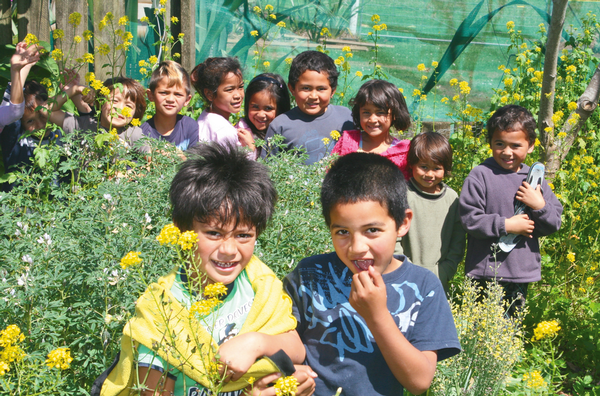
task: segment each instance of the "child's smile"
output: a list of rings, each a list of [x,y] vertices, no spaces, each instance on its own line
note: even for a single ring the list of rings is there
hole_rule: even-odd
[[[526,132],[522,130],[519,125],[514,130],[502,131],[495,131],[492,136],[491,143],[492,155],[495,161],[504,169],[514,172],[518,172],[527,155],[533,152],[534,145],[529,142]]]

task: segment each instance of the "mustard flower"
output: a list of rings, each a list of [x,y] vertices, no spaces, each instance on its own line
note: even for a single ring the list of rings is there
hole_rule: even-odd
[[[349,46],[345,46],[342,48],[342,52],[351,52],[351,48]]]
[[[266,69],[267,68],[270,66],[270,62],[269,61],[265,61],[264,63],[263,61],[263,65]]]
[[[118,25],[122,26],[126,26],[129,22],[129,20],[127,16],[122,16],[118,21]]]
[[[142,16],[144,17],[140,18],[140,22],[144,23],[148,23],[149,22],[149,18],[146,16]]]
[[[219,282],[211,284],[210,284],[205,287],[203,293],[206,297],[213,298],[217,298],[219,297],[227,294],[227,288],[223,283]]]
[[[358,71],[354,74],[358,77],[362,77],[363,75],[364,74],[360,71]]]
[[[413,92],[412,96],[419,96],[421,95],[421,91],[418,89],[414,89]]]
[[[55,29],[53,32],[53,37],[55,40],[59,39],[63,39],[64,37],[64,31],[61,29]]]
[[[253,11],[256,13],[260,13],[262,11],[260,7],[258,6],[254,6]]]
[[[513,83],[513,79],[511,78],[506,78],[504,81],[505,88],[506,87],[512,87]]]
[[[4,361],[0,361],[0,376],[4,376],[8,371],[10,371],[9,365],[5,362]]]
[[[291,65],[291,64],[293,60],[294,59],[289,57],[285,59],[285,63],[289,65]]]
[[[132,112],[131,108],[127,107],[123,107],[121,110],[121,114],[125,117],[127,118],[132,116]]]
[[[177,244],[179,237],[181,233],[179,229],[175,225],[171,223],[164,226],[159,235],[155,238],[161,245],[168,244],[173,244],[173,245]]]
[[[52,85],[52,84],[51,80],[47,78],[43,78],[40,83],[43,85],[47,86],[49,89]]]
[[[24,341],[25,337],[21,332],[20,328],[16,325],[13,324],[8,326],[0,332],[0,346],[5,348],[18,343]]]
[[[39,39],[33,34],[30,33],[25,36],[24,40],[27,45],[37,44],[39,43]]]
[[[209,315],[211,311],[222,303],[219,299],[213,297],[199,301],[193,303],[190,308],[189,313],[190,318],[194,318],[195,316],[199,316],[203,317]]]
[[[323,27],[321,30],[320,35],[323,36],[327,35],[327,36],[331,37],[331,33],[330,35],[329,30],[327,27]]]
[[[178,35],[178,39],[182,39],[185,35],[184,33],[179,33]]]
[[[418,65],[417,68],[418,71],[425,71],[426,69],[425,65],[422,63]]]
[[[89,83],[95,80],[95,76],[94,72],[87,72],[85,76],[85,80],[88,84]]]
[[[80,24],[81,20],[82,17],[80,13],[76,12],[72,13],[71,13],[68,18],[68,23],[72,25],[73,26],[77,26]]]
[[[432,61],[431,66],[435,68],[437,68],[439,64],[437,61]]]
[[[84,40],[89,41],[93,37],[93,33],[89,30],[85,30],[82,35],[83,35]]]
[[[285,22],[283,21],[281,21],[277,23],[277,26],[280,28],[285,28],[286,26]]]
[[[135,127],[137,127],[141,125],[141,121],[137,118],[133,118],[131,122],[131,125]]]
[[[87,63],[93,64],[94,62],[94,55],[90,53],[85,53],[83,56],[83,61]]]
[[[471,89],[466,81],[463,81],[459,83],[460,93],[466,95],[470,93]]]
[[[330,139],[326,137],[322,139],[323,144],[326,146],[330,143]]]
[[[63,56],[64,56],[62,50],[57,48],[51,52],[51,56],[54,60],[58,62],[58,61],[62,60]]]
[[[183,250],[189,250],[193,248],[197,242],[198,237],[197,233],[191,230],[180,234],[177,243],[181,248]]]
[[[449,82],[450,86],[454,86],[458,84],[458,80],[455,78],[451,79]]]
[[[372,22],[376,22],[375,23],[380,21],[380,16],[377,14],[373,14],[371,18]]]
[[[532,337],[532,341],[541,340],[547,338],[551,338],[557,335],[558,332],[561,328],[556,320],[550,321],[544,321],[539,323],[534,330],[534,336]]]
[[[131,266],[139,265],[142,261],[142,259],[138,256],[142,253],[140,252],[135,252],[131,251],[125,255],[120,261],[120,265],[122,269],[126,269]]]
[[[337,141],[340,137],[341,136],[339,131],[335,130],[332,130],[330,134],[330,135],[332,139]]]
[[[515,23],[512,21],[508,21],[510,22],[507,22],[506,26],[507,30],[510,30],[514,28],[515,27]]]
[[[173,16],[171,17],[171,21],[173,24],[177,24],[179,21],[179,19],[177,17]]]
[[[153,55],[151,56],[150,56],[148,61],[149,61],[150,64],[155,64],[159,61],[158,60],[157,56]]]
[[[75,35],[73,39],[74,41],[74,42],[78,44],[82,42],[82,40],[81,36],[76,35],[76,37]]]
[[[460,96],[458,95],[454,95],[452,99],[454,101],[458,101],[460,98]]]
[[[530,373],[525,373],[523,376],[523,382],[525,382],[527,387],[533,389],[535,389],[543,387],[546,385],[545,381],[541,375],[540,371],[536,370],[535,370]]]
[[[572,111],[576,110],[578,106],[576,102],[570,102],[568,105],[568,110],[572,112]]]
[[[577,70],[576,66],[572,65],[568,65],[566,69],[567,73],[575,73]]]
[[[256,37],[257,37],[259,33],[258,32],[257,30],[254,30],[250,32],[251,36]]]
[[[289,376],[285,377],[280,377],[276,382],[274,386],[275,391],[277,396],[292,396],[296,394],[297,388],[299,384],[297,380],[294,376]]]
[[[68,369],[73,359],[70,354],[69,348],[58,348],[52,351],[48,354],[48,358],[46,359],[45,363],[51,368],[55,367],[59,369],[64,370]]]
[[[160,0],[160,5],[165,6],[167,2],[167,0]]]
[[[270,14],[269,17],[274,20],[276,19],[276,15],[274,14]]]
[[[139,71],[140,74],[145,75],[147,73],[147,69],[145,68],[140,68]]]
[[[447,97],[444,97],[441,99],[441,103],[447,104],[449,100]]]
[[[110,52],[110,46],[107,44],[103,44],[99,46],[101,47],[96,48],[98,49],[96,50],[102,55],[108,55]]]

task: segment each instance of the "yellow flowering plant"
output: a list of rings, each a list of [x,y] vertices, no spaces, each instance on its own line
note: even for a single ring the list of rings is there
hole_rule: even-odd
[[[256,6],[254,7],[252,17],[255,22],[255,28],[249,32],[250,36],[254,39],[254,49],[253,54],[254,66],[254,76],[263,72],[268,72],[272,63],[265,60],[265,52],[275,39],[281,35],[282,29],[286,28],[286,23],[282,17],[277,16],[272,5],[268,4],[263,8]]]

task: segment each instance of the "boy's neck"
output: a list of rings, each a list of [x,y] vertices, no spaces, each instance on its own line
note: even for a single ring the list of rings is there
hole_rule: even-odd
[[[177,120],[177,114],[173,116],[165,116],[161,114],[157,113],[153,116],[154,122],[154,126],[157,132],[163,136],[169,136],[173,131],[175,127]]]

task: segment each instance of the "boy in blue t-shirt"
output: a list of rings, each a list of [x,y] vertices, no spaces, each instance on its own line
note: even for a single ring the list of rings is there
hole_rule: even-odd
[[[337,159],[326,176],[321,191],[323,214],[330,231],[335,252],[306,258],[284,279],[284,286],[294,303],[293,311],[298,323],[297,330],[306,348],[306,364],[317,373],[315,395],[332,396],[340,386],[344,395],[403,395],[403,387],[414,394],[421,394],[429,387],[434,376],[437,362],[459,353],[460,347],[452,315],[441,283],[432,272],[412,264],[403,255],[393,256],[396,238],[405,235],[410,227],[412,212],[407,206],[405,178],[398,167],[388,159],[376,154],[352,153]]]
[[[355,129],[351,113],[347,107],[330,105],[330,101],[336,90],[339,72],[332,58],[325,54],[317,51],[305,51],[295,57],[291,65],[288,80],[288,86],[295,99],[297,106],[274,119],[267,130],[265,141],[276,135],[283,135],[287,149],[304,148],[309,157],[305,162],[308,165],[318,161],[330,153],[336,143],[325,144],[323,138],[331,139],[331,132],[335,130],[339,132]],[[261,154],[263,158],[269,153],[274,154],[279,150],[275,147],[270,147],[269,150],[263,150]]]
[[[173,61],[162,61],[152,74],[147,91],[148,99],[155,104],[156,114],[141,126],[144,135],[156,139],[164,139],[184,152],[198,143],[199,139],[198,123],[191,118],[177,113],[191,101],[191,87],[189,75],[181,65]]]
[[[195,258],[149,286],[136,303],[136,313],[123,330],[119,360],[95,385],[91,395],[107,396],[124,394],[131,390],[143,388],[142,395],[167,394],[178,396],[205,394],[213,356],[220,362],[218,369],[225,383],[221,395],[257,394],[284,372],[289,375],[295,371],[292,363],[302,363],[305,357],[304,348],[295,330],[296,322],[292,314],[292,302],[274,273],[253,254],[256,239],[265,228],[274,210],[276,193],[265,166],[247,158],[246,153],[234,147],[209,144],[200,145],[188,152],[190,159],[184,162],[172,182],[170,190],[173,223],[161,232],[160,242],[171,241],[173,233],[194,231],[197,235]],[[195,307],[204,300],[200,291],[206,292],[214,283],[223,283],[227,290],[218,309],[200,313]],[[305,387],[315,385],[306,377],[307,370],[302,366],[296,375]],[[290,358],[277,359],[282,356],[282,349]],[[252,387],[251,376],[259,379]],[[218,346],[218,351],[211,351],[211,345]]]

